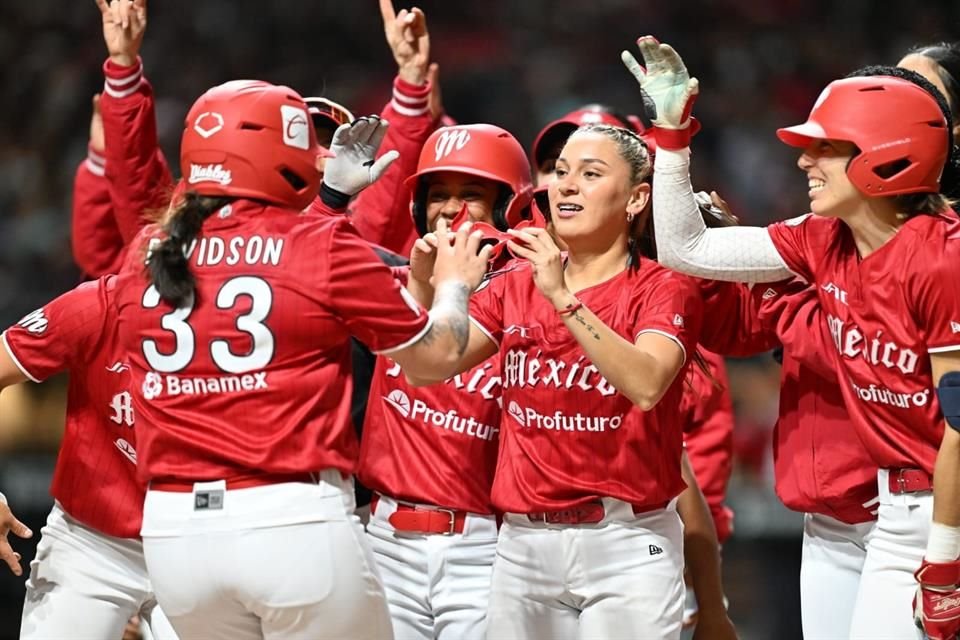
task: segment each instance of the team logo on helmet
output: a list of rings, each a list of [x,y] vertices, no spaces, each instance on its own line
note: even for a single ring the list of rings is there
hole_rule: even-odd
[[[232,172],[224,168],[222,164],[214,164],[202,165],[190,164],[190,175],[187,180],[191,184],[195,184],[201,182],[215,182],[225,186],[232,182]]]
[[[302,109],[288,105],[281,105],[280,107],[283,125],[283,143],[289,146],[305,150],[309,150],[310,136],[310,122],[307,112]]]
[[[193,128],[201,137],[205,139],[209,138],[224,128],[224,119],[221,114],[214,112],[204,112],[197,117],[194,123]]]
[[[402,390],[394,389],[383,399],[389,404],[395,408],[404,418],[409,417],[411,406],[409,398]]]
[[[441,132],[435,144],[435,160],[438,161],[454,151],[463,149],[470,140],[470,136],[469,132],[463,129],[452,129],[450,130]]]

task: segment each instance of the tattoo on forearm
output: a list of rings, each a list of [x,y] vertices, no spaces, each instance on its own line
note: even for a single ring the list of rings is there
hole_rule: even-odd
[[[427,345],[449,333],[452,337],[456,346],[458,356],[462,356],[468,346],[469,336],[469,321],[468,304],[470,292],[469,287],[461,283],[450,283],[437,290],[434,297],[434,303],[430,312],[435,322],[431,329],[423,338]]]
[[[584,326],[586,330],[590,333],[593,338],[598,341],[602,338],[600,335],[592,325],[581,315],[579,311],[573,313],[572,317],[575,321]]]

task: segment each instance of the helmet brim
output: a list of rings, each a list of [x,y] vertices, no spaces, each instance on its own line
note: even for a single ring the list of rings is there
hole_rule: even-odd
[[[809,145],[812,140],[829,138],[822,126],[812,120],[801,124],[789,127],[781,128],[777,130],[777,136],[781,141],[790,146],[804,148]]]

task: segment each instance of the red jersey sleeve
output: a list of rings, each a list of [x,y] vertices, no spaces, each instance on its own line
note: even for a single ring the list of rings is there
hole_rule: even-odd
[[[747,284],[704,280],[698,280],[703,300],[705,318],[699,342],[704,348],[715,353],[737,357],[746,357],[775,348],[778,342],[775,332],[761,321],[758,315],[756,295]]]
[[[960,230],[956,238],[946,238],[946,244],[942,252],[937,252],[937,258],[924,263],[924,268],[913,270],[907,284],[908,302],[912,302],[911,310],[918,324],[923,339],[930,353],[946,352],[960,349],[960,281],[957,277],[957,266],[960,262]]]
[[[757,285],[752,292],[758,309],[758,315],[763,325],[775,333],[785,350],[791,357],[828,380],[836,380],[836,374],[831,358],[827,357],[834,350],[826,321],[823,315],[815,287],[798,279],[767,285]]]
[[[125,242],[129,242],[148,221],[146,213],[167,207],[173,190],[173,179],[158,142],[154,95],[151,86],[144,76],[142,61],[138,58],[135,65],[124,67],[107,60],[104,64],[105,85],[101,100],[101,107],[106,145],[106,172],[117,225]]]
[[[428,100],[431,89],[430,83],[417,87],[398,78],[394,79],[392,99],[382,111],[381,117],[390,123],[378,155],[394,149],[401,154],[377,181],[359,194],[350,207],[350,214],[354,225],[365,240],[407,257],[418,235],[410,211],[410,194],[403,181],[415,173],[423,144],[437,126],[430,115]]]
[[[471,296],[470,303],[470,320],[498,345],[501,343],[503,334],[503,307],[506,281],[508,277],[507,273],[496,273],[489,276]]]
[[[631,307],[636,313],[632,331],[634,342],[641,334],[651,332],[661,334],[675,341],[683,349],[685,362],[693,353],[699,338],[703,317],[703,307],[699,289],[692,279],[674,272],[660,268],[658,272],[651,273],[647,278],[640,279],[643,285],[635,288]]]
[[[808,282],[814,282],[813,266],[824,249],[824,239],[829,237],[833,220],[806,214],[799,217],[769,225],[767,229],[774,246],[790,270]]]
[[[122,263],[124,242],[115,221],[107,180],[104,176],[105,158],[90,147],[86,159],[78,166],[74,182],[71,221],[71,242],[74,260],[86,275],[96,277],[117,272]]]
[[[114,286],[116,276],[107,276],[98,280],[84,283],[29,314],[1,334],[4,346],[24,375],[35,382],[43,381],[50,376],[85,364],[93,359],[102,336],[107,309],[107,291]]]
[[[329,242],[324,258],[327,274],[324,283],[330,304],[352,334],[376,353],[388,353],[412,345],[428,331],[430,322],[427,311],[403,288],[389,268],[377,256],[371,247],[357,233],[345,218],[332,220],[334,228],[328,236]]]

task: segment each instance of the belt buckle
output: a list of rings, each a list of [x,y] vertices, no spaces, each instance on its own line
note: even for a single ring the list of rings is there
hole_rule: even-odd
[[[905,469],[902,468],[897,471],[897,484],[900,494],[907,494],[907,482],[904,476]]]
[[[436,511],[444,513],[449,515],[450,521],[449,530],[439,533],[441,535],[449,536],[454,535],[456,526],[455,520],[456,518],[456,514],[455,510],[451,509],[437,507]]]

